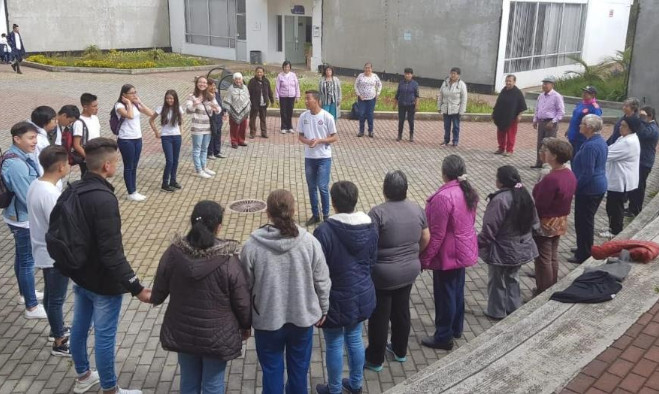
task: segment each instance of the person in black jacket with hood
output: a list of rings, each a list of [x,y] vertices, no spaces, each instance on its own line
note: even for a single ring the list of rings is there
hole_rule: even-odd
[[[511,74],[505,77],[505,88],[500,92],[493,110],[492,117],[497,129],[498,150],[493,154],[501,154],[505,156],[509,156],[513,154],[517,131],[518,124],[521,119],[521,114],[528,109],[523,94],[520,89],[515,86],[516,76]]]
[[[375,289],[371,276],[371,269],[377,259],[378,234],[369,216],[362,212],[354,212],[358,197],[358,188],[350,181],[341,181],[333,184],[330,190],[332,205],[336,213],[314,231],[314,235],[320,242],[329,268],[332,284],[330,292],[330,306],[326,320],[323,325],[326,348],[326,361],[328,372],[328,385],[320,384],[315,388],[318,393],[341,393],[343,389],[351,393],[361,393],[365,355],[362,337],[362,322],[369,318],[376,306]],[[350,378],[342,380],[344,340],[348,350],[349,370]]]
[[[71,273],[70,277],[77,284],[73,288],[75,298],[73,323],[71,329],[70,348],[77,376],[74,389],[74,393],[83,393],[100,382],[103,393],[121,393],[140,394],[139,390],[121,390],[117,385],[117,378],[114,366],[116,336],[123,294],[129,292],[143,302],[149,302],[151,290],[142,286],[138,278],[125,257],[122,240],[120,211],[114,188],[107,180],[115,175],[119,156],[117,142],[107,138],[98,138],[89,141],[85,148],[88,171],[80,182],[82,193],[79,193],[79,199],[91,240],[87,261],[82,268]],[[95,355],[98,372],[90,369],[87,351],[87,338],[93,321],[95,336]]]

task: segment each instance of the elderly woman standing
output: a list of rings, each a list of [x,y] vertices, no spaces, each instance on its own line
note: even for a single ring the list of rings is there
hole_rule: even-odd
[[[544,140],[541,150],[541,159],[551,167],[550,173],[544,177],[533,187],[533,196],[538,216],[540,220],[540,228],[533,233],[539,256],[535,260],[536,294],[543,292],[557,282],[558,272],[558,249],[560,237],[566,233],[568,217],[571,209],[572,200],[576,191],[577,181],[572,171],[565,165],[572,157],[572,145],[566,141],[551,137]]]
[[[421,341],[424,346],[437,349],[452,350],[454,343],[452,338],[460,338],[463,332],[464,314],[465,267],[476,265],[478,258],[478,250],[477,235],[474,227],[478,200],[478,195],[467,179],[466,166],[463,159],[456,155],[448,155],[442,163],[442,176],[444,183],[439,190],[428,198],[425,210],[430,232],[430,241],[427,248],[422,252],[420,258],[422,268],[433,270],[433,284],[435,307],[435,324],[436,330],[433,336],[427,337]]]
[[[656,149],[659,139],[659,128],[656,122],[656,112],[654,108],[649,106],[645,106],[640,109],[639,115],[643,123],[641,131],[637,132],[641,148],[639,171],[639,187],[629,194],[629,213],[633,216],[637,215],[641,212],[645,195],[646,185],[647,179],[654,165],[656,154]]]
[[[295,73],[291,71],[291,62],[287,60],[282,63],[282,71],[278,75],[275,83],[276,87],[275,92],[275,98],[280,104],[281,134],[293,133],[292,117],[294,105],[300,97],[299,81]]]
[[[509,156],[513,154],[516,138],[518,124],[521,119],[521,114],[528,109],[522,91],[515,86],[516,80],[516,76],[511,74],[505,77],[505,88],[500,92],[493,110],[492,119],[497,127],[497,132],[498,150],[493,154],[501,154],[505,156]]]
[[[334,68],[328,65],[324,69],[323,75],[320,80],[318,90],[320,94],[322,108],[331,114],[335,120],[340,116],[340,106],[342,99],[342,92],[340,80],[334,76]]]
[[[368,322],[368,347],[366,351],[366,368],[377,372],[381,370],[386,352],[390,352],[397,362],[405,362],[410,329],[410,317],[409,302],[411,289],[421,270],[419,253],[424,251],[430,238],[426,216],[422,208],[415,203],[407,200],[408,183],[405,174],[400,169],[386,174],[383,187],[385,202],[373,208],[369,213],[379,233],[377,262],[372,270],[372,276],[376,291],[376,307]],[[391,344],[387,342],[390,321],[391,323]]]
[[[608,154],[606,164],[606,175],[608,184],[606,210],[609,217],[609,229],[601,232],[598,236],[611,238],[622,231],[624,218],[624,204],[628,193],[638,188],[640,155],[641,149],[639,139],[636,133],[642,128],[642,122],[638,116],[625,116],[622,120],[620,126],[620,136],[608,149]]]
[[[614,126],[613,133],[606,141],[609,146],[613,144],[621,135],[620,129],[622,121],[626,117],[639,117],[640,101],[634,97],[630,97],[623,101],[622,111],[624,116],[620,117]]]
[[[444,140],[441,146],[448,146],[451,138],[451,125],[452,127],[453,141],[452,143],[453,147],[457,147],[459,142],[460,122],[460,117],[466,112],[467,104],[467,89],[466,84],[460,79],[461,71],[458,67],[451,68],[449,77],[445,79],[440,88],[437,101],[438,111],[442,114],[444,123]]]
[[[211,138],[211,117],[215,114],[220,113],[221,109],[215,98],[208,90],[208,82],[206,77],[196,77],[194,93],[188,96],[185,106],[187,113],[192,114],[192,124],[191,128],[192,144],[192,154],[194,166],[197,176],[204,178],[209,178],[215,175],[215,172],[207,168],[207,153]]]
[[[235,149],[239,146],[247,146],[245,140],[248,118],[251,108],[250,95],[248,89],[243,82],[243,75],[238,72],[233,74],[233,83],[228,89],[224,97],[222,105],[228,115],[230,127],[231,146]]]
[[[359,129],[358,137],[364,137],[365,121],[368,121],[368,129],[369,137],[373,138],[374,134],[373,133],[373,116],[377,98],[380,94],[382,89],[382,84],[378,76],[372,72],[372,64],[367,62],[364,66],[364,72],[359,74],[354,85],[355,93],[358,99],[360,112]]]
[[[606,143],[600,133],[603,125],[601,117],[590,113],[582,119],[580,126],[580,132],[586,139],[572,161],[572,169],[577,179],[577,187],[575,195],[575,223],[577,246],[574,257],[568,258],[569,262],[581,264],[590,257],[594,234],[594,217],[607,189],[606,165],[608,152]]]
[[[521,292],[519,284],[519,270],[521,266],[535,259],[538,255],[537,247],[532,237],[532,230],[538,227],[538,221],[533,199],[522,183],[519,173],[515,167],[507,165],[498,168],[496,176],[496,184],[498,191],[488,196],[489,201],[483,217],[483,224],[481,232],[478,236],[479,255],[488,265],[488,303],[485,315],[491,318],[499,320],[504,318],[519,308],[522,304]]]

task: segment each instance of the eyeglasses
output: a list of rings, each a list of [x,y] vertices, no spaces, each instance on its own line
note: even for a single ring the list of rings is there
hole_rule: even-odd
[[[130,91],[125,94],[137,94],[137,91],[131,91],[133,92]]]

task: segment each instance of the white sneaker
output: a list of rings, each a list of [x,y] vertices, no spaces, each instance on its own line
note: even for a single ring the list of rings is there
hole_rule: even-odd
[[[213,171],[207,168],[204,168],[203,171],[208,174],[212,176],[216,175],[216,172]]]
[[[125,389],[118,388],[117,393],[118,394],[142,394],[142,392],[141,390],[137,390]]]
[[[42,301],[44,296],[44,293],[37,290],[36,292],[35,290],[37,300],[40,301]],[[21,305],[25,304],[25,301],[22,295],[19,294],[17,301],[18,304]]]
[[[283,129],[281,130],[281,134],[286,134],[288,131],[289,130]]]
[[[215,155],[213,155],[207,156],[207,159],[210,160],[217,160],[217,157],[213,156]]]
[[[196,176],[207,179],[212,177],[210,175],[201,169],[200,171],[196,173]]]
[[[147,198],[146,197],[135,192],[136,193],[134,193],[127,195],[127,199],[130,201],[134,201],[139,202],[143,201]]]
[[[604,230],[599,233],[598,232],[598,236],[603,238],[607,238],[612,239],[610,238],[616,237],[608,230]]]
[[[292,134],[293,132],[294,134],[294,129],[289,129],[288,132]]]
[[[144,200],[148,199],[146,198],[148,197],[137,192],[135,192],[136,195]]]
[[[90,374],[87,378],[83,380],[77,379],[75,380],[75,384],[73,389],[73,393],[80,394],[84,393],[88,391],[94,386],[100,383],[100,378],[98,372],[92,369]]]
[[[31,311],[26,309],[25,312],[25,318],[28,319],[47,319],[47,315],[43,305],[39,304]]]

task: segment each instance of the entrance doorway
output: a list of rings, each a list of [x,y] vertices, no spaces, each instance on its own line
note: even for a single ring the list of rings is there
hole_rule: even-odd
[[[307,45],[311,45],[312,36],[311,38],[312,17],[304,16],[285,16],[285,57],[293,64],[306,64],[305,50]]]

